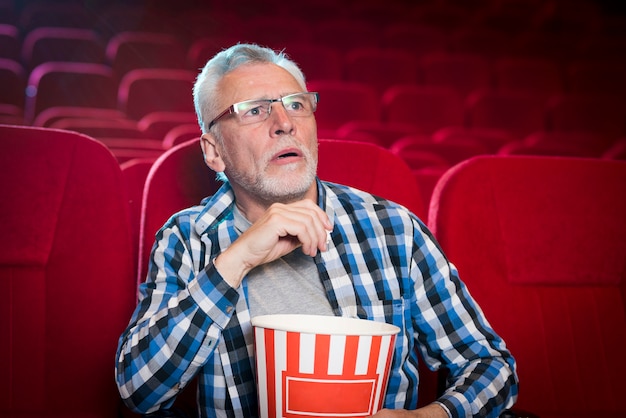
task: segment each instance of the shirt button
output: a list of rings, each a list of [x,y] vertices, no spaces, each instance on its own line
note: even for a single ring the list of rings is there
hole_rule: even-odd
[[[233,310],[233,306],[231,306],[233,305],[229,306],[226,308],[226,312],[230,314]]]

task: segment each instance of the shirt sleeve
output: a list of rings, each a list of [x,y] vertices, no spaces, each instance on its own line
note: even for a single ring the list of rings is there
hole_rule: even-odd
[[[447,260],[431,233],[421,222],[416,221],[415,241],[417,245],[413,258],[417,274],[416,285],[417,308],[414,314],[414,320],[417,325],[420,349],[427,363],[433,368],[444,367],[448,369],[447,389],[438,401],[452,417],[497,417],[501,411],[512,406],[517,397],[518,385],[515,361],[501,337],[497,335],[459,277],[455,266]]]
[[[169,407],[178,393],[213,355],[222,331],[230,320],[240,294],[227,284],[217,271],[211,260],[196,275],[189,237],[190,226],[179,219],[170,221],[157,235],[157,239],[151,255],[148,279],[140,287],[139,303],[126,330],[120,337],[117,354],[116,376],[118,388],[124,402],[135,412],[145,413],[157,410],[162,406]]]

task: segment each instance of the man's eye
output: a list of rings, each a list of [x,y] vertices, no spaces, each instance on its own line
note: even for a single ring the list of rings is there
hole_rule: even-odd
[[[259,105],[260,106],[253,107],[245,111],[245,112],[242,116],[245,118],[252,118],[260,116],[266,113],[267,113],[267,111],[263,106]]]
[[[293,111],[300,111],[304,109],[304,104],[300,102],[290,102],[288,105],[287,109]]]

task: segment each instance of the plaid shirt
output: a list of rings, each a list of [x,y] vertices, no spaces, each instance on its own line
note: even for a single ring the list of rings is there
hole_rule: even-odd
[[[417,404],[417,349],[431,368],[448,367],[451,386],[439,400],[452,416],[497,416],[502,409],[512,405],[518,394],[514,360],[458,277],[455,267],[448,261],[423,223],[403,207],[352,188],[318,181],[319,203],[334,224],[330,248],[314,258],[330,303],[336,315],[388,322],[400,327],[385,404],[386,408],[415,409]],[[177,394],[197,375],[199,379],[199,403],[202,417],[253,417],[258,415],[254,370],[253,333],[247,301],[246,278],[238,289],[230,288],[212,265],[212,260],[238,237],[233,219],[234,194],[226,183],[214,196],[193,207],[175,214],[158,233],[151,257],[148,279],[140,288],[140,300],[128,327],[120,339],[117,357],[117,382],[120,393],[127,405],[137,412],[150,412],[171,406]]]

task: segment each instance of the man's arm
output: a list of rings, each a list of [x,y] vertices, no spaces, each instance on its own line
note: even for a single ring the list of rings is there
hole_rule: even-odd
[[[213,355],[222,330],[230,320],[239,296],[238,292],[227,284],[210,263],[195,276],[188,244],[189,224],[179,219],[177,223],[166,226],[159,233],[151,258],[151,277],[140,288],[140,301],[127,328],[120,338],[117,356],[117,382],[119,391],[126,404],[135,411],[142,413],[150,412],[169,405],[202,365]]]
[[[481,417],[498,416],[501,410],[511,407],[517,398],[517,378],[514,359],[501,338],[493,329],[477,303],[470,294],[464,283],[459,279],[457,269],[446,258],[430,232],[420,224],[415,238],[418,248],[415,258],[416,266],[422,277],[416,281],[416,308],[413,315],[420,333],[418,339],[423,348],[422,353],[427,361],[434,365],[441,365],[449,370],[448,387],[437,401],[454,417],[476,416]]]

